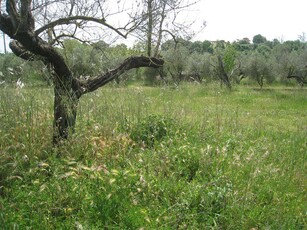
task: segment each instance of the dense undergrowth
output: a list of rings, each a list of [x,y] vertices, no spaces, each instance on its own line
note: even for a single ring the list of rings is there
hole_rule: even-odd
[[[25,89],[19,90],[8,88],[0,90],[0,229],[193,229],[306,229],[306,178],[307,94],[305,89],[291,89],[273,88],[269,90],[255,90],[251,88],[237,87],[231,93],[216,86],[186,85],[175,89],[169,88],[132,87],[118,88],[106,87],[81,99],[76,132],[71,139],[56,149],[51,147],[52,129],[52,91],[48,89]]]

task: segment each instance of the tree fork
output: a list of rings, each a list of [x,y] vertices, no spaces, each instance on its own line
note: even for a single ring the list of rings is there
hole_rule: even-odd
[[[95,78],[82,82],[75,79],[71,77],[63,78],[54,77],[54,107],[53,140],[53,144],[57,145],[63,140],[67,139],[69,135],[73,133],[75,129],[76,118],[77,114],[77,109],[80,97],[85,94],[94,91],[103,86],[114,79],[130,69],[142,67],[148,67],[157,68],[161,67],[164,63],[163,59],[145,57],[143,56],[131,56],[122,62],[118,67],[103,74]]]
[[[101,87],[127,71],[134,68],[145,67],[157,68],[162,67],[164,63],[163,59],[140,56],[133,56],[126,59],[116,68],[100,75],[95,78],[84,81],[79,80],[78,76],[74,76],[61,54],[49,43],[43,40],[39,35],[42,32],[58,25],[75,23],[74,20],[92,21],[103,25],[116,32],[122,36],[127,37],[118,30],[107,24],[104,19],[96,19],[91,17],[79,16],[64,18],[51,22],[35,32],[34,18],[31,11],[31,0],[20,0],[20,9],[16,6],[16,1],[12,0],[6,0],[6,8],[7,14],[1,12],[1,3],[0,6],[0,29],[12,39],[10,46],[15,55],[29,61],[40,60],[46,65],[51,67],[54,85],[54,107],[53,136],[53,144],[58,145],[63,140],[67,139],[74,130],[76,122],[77,110],[79,99],[82,95],[93,91]]]

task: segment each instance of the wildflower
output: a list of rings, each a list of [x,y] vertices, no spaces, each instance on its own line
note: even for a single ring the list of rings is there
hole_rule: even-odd
[[[16,83],[16,88],[21,89],[24,87],[24,83],[22,82],[20,78],[19,78]]]
[[[29,157],[26,155],[25,154],[22,158],[24,162],[28,162],[29,161]]]

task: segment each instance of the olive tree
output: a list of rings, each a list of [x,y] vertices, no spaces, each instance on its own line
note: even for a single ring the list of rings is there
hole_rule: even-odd
[[[270,65],[267,59],[262,55],[256,52],[252,54],[251,53],[248,60],[247,69],[246,71],[249,76],[250,77],[257,82],[261,89],[263,87],[264,83],[265,79],[266,80],[270,81],[271,72],[270,67]]]
[[[165,67],[166,71],[171,77],[172,82],[176,85],[178,85],[186,78],[187,70],[187,64],[188,64],[187,60],[188,54],[189,56],[188,51],[186,47],[179,45],[181,46],[175,47],[177,48],[172,48],[163,53],[166,62]]]
[[[231,80],[235,72],[239,69],[240,65],[238,64],[236,59],[237,57],[237,52],[234,46],[228,44],[225,49],[221,49],[217,48],[215,58],[216,59],[212,59],[212,65],[217,76],[220,80],[222,85],[222,83],[226,85],[228,89],[232,88]]]
[[[132,56],[127,58],[115,68],[101,73],[95,77],[86,80],[81,79],[72,72],[63,56],[55,47],[61,45],[61,39],[66,38],[76,39],[80,41],[89,41],[96,37],[101,37],[102,31],[108,30],[104,34],[105,37],[115,36],[127,37],[129,33],[137,28],[140,23],[137,19],[131,19],[131,17],[123,17],[121,21],[123,25],[113,25],[107,19],[115,13],[107,10],[113,8],[107,3],[115,3],[111,1],[78,0],[60,0],[56,1],[50,0],[10,0],[0,1],[0,30],[10,37],[10,47],[14,54],[21,58],[28,60],[39,60],[49,67],[52,73],[52,77],[54,90],[54,102],[53,143],[58,144],[62,140],[68,138],[70,132],[74,130],[76,120],[78,103],[81,96],[98,89],[130,69],[142,67],[150,67],[157,68],[163,65],[163,59],[141,56]],[[123,9],[118,5],[118,11],[122,13]],[[120,4],[121,0],[116,2]]]
[[[208,80],[211,76],[210,54],[208,53],[201,54],[197,53],[192,53],[188,58],[188,73],[193,80],[198,82],[201,83],[206,79]]]
[[[291,43],[287,42],[289,43],[280,44],[274,48],[272,53],[276,63],[275,67],[275,71],[279,76],[281,80],[285,80],[286,78],[291,79],[295,79],[300,86],[306,85],[307,71],[306,65],[307,61],[307,48],[302,46],[299,50],[297,47],[292,45],[297,43]]]
[[[305,48],[304,50],[298,51],[292,51],[289,56],[289,60],[291,61],[291,65],[289,65],[288,70],[287,78],[290,79],[295,79],[298,84],[302,87],[305,85],[303,84],[307,84],[307,64],[306,66],[307,60],[307,51]]]

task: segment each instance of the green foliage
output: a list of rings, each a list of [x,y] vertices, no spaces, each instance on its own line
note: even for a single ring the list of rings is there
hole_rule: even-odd
[[[156,85],[157,81],[157,76],[159,76],[159,71],[158,69],[150,68],[144,68],[142,72],[143,77],[144,75],[145,85],[148,86],[152,86]]]
[[[272,50],[272,57],[274,60],[275,64],[273,65],[274,71],[274,73],[276,76],[281,82],[285,82],[286,77],[290,73],[294,75],[303,76],[307,75],[306,74],[306,69],[305,69],[307,58],[307,53],[306,48],[298,50],[299,51],[294,50],[286,44],[282,44],[275,46]]]
[[[259,45],[258,47],[257,45],[256,51],[267,58],[269,58],[271,53],[271,48],[266,45]],[[251,54],[252,56],[252,51]]]
[[[212,73],[211,69],[210,60],[210,55],[209,53],[203,54],[194,53],[190,55],[189,54],[188,65],[188,74],[196,81],[200,83],[202,83],[204,79],[208,82],[209,81],[211,80]]]
[[[136,126],[132,128],[130,135],[131,139],[136,142],[140,144],[144,144],[145,146],[152,147],[156,144],[163,140],[164,138],[168,138],[174,134],[175,123],[174,120],[168,117],[163,116],[159,115],[150,115],[135,125]]]
[[[270,83],[272,82],[274,78],[271,77],[272,75],[271,71],[270,66],[269,60],[267,59],[262,55],[258,53],[254,53],[254,54],[249,56],[247,61],[248,63],[245,70],[248,75],[259,84],[259,85],[262,89],[264,82],[264,80],[268,80],[269,84]]]
[[[142,229],[180,229],[184,228],[199,229],[305,229],[305,199],[304,189],[306,178],[305,171],[306,127],[306,91],[277,87],[259,90],[241,86],[230,92],[213,83],[208,85],[183,84],[175,89],[168,87],[161,88],[130,86],[125,88],[109,87],[86,96],[81,100],[76,133],[67,143],[55,149],[51,146],[53,95],[52,89],[40,88],[18,90],[8,87],[0,90],[0,228],[7,229]],[[147,147],[141,144],[144,140],[149,143]]]
[[[262,63],[270,65],[270,73],[266,80],[266,84],[277,83],[281,83],[287,85],[294,85],[295,79],[287,79],[287,75],[292,71],[296,75],[301,76],[305,76],[306,54],[306,43],[302,40],[280,42],[276,38],[272,41],[267,40],[261,35],[255,35],[253,40],[254,44],[247,38],[239,39],[231,43],[224,41],[191,41],[178,38],[175,43],[173,39],[162,43],[160,55],[166,61],[163,69],[152,69],[146,68],[134,71],[127,72],[114,81],[116,85],[128,85],[134,81],[145,81],[145,85],[150,86],[168,83],[173,83],[177,86],[184,81],[197,81],[199,83],[222,79],[214,76],[212,66],[216,66],[216,56],[222,56],[226,74],[230,74],[232,79],[238,82],[244,72],[243,67],[239,69],[237,68],[240,64],[245,65],[244,63],[253,58],[255,52],[265,57],[267,61]],[[145,45],[143,42],[136,43],[132,49],[123,44],[108,45],[103,40],[91,45],[84,44],[74,40],[64,40],[64,49],[59,49],[64,55],[70,68],[76,77],[93,77],[117,67],[124,59],[132,55],[144,55]],[[15,83],[19,78],[28,85],[30,84],[35,85],[45,83],[52,84],[51,76],[48,69],[40,62],[26,62],[18,58],[12,54],[4,54],[0,56],[0,82],[2,86],[8,83]],[[246,60],[241,59],[244,56]]]
[[[177,85],[184,79],[186,73],[185,72],[187,68],[187,59],[189,55],[188,50],[187,48],[181,45],[179,45],[175,48],[174,48],[167,50],[164,54],[163,52],[163,56],[165,60],[165,68],[167,72],[171,77],[172,81]]]
[[[169,65],[165,64],[168,73],[171,77],[173,81],[177,84],[183,80],[189,80],[196,77],[200,83],[201,81],[198,76],[211,76],[211,68],[205,68],[206,64],[202,64],[202,60],[206,59],[209,52],[212,66],[218,67],[216,57],[221,55],[226,74],[232,75],[232,79],[237,79],[237,83],[241,77],[248,77],[242,66],[250,59],[252,59],[255,51],[266,58],[267,62],[262,62],[265,66],[260,68],[266,69],[267,64],[270,64],[270,74],[266,74],[266,83],[271,84],[274,82],[285,84],[289,84],[291,82],[286,77],[290,71],[294,72],[296,76],[303,76],[305,71],[303,67],[302,63],[306,63],[306,59],[304,55],[306,48],[306,42],[298,40],[296,41],[287,41],[282,43],[276,39],[269,41],[263,36],[258,34],[254,36],[253,44],[246,38],[240,39],[232,43],[223,41],[224,40],[211,42],[207,41],[197,41],[193,42],[180,39],[177,44],[172,40],[167,41],[162,46],[163,56],[166,60],[170,60]],[[188,58],[188,66],[187,62],[183,61],[181,53],[185,53]],[[247,60],[242,60],[243,55]],[[183,48],[187,51],[182,52]],[[177,49],[177,53],[173,51]],[[210,54],[214,51],[214,54]]]
[[[0,81],[5,81],[7,85],[7,83],[15,83],[19,79],[23,82],[27,84],[34,85],[41,85],[45,80],[44,75],[42,71],[43,67],[42,63],[37,61],[33,61],[31,62],[25,61],[11,53],[7,53],[9,54],[4,54],[0,55]]]
[[[25,62],[21,59],[12,54],[9,54],[5,55],[1,55],[1,64],[2,66],[1,71],[2,73],[1,80],[3,80],[11,82],[16,82],[18,78],[19,78],[23,75],[22,74],[23,71],[21,66],[23,66]]]
[[[297,51],[302,50],[307,48],[306,42],[302,42],[298,40],[294,41],[288,41],[284,42],[284,44],[283,45],[287,47],[289,47],[287,48],[291,51]]]
[[[126,58],[130,56],[140,54],[140,51],[136,50],[130,49],[124,44],[118,44],[114,46],[110,46],[104,42],[100,41],[92,45],[83,44],[75,40],[64,40],[64,49],[60,51],[65,55],[67,63],[72,71],[76,77],[94,77],[111,69],[116,67]],[[118,84],[125,82],[129,79],[133,78],[133,71],[131,71],[123,74],[118,78],[114,80]]]
[[[266,42],[267,40],[265,37],[260,34],[254,36],[252,41],[253,41],[254,44],[261,44]]]
[[[212,55],[213,51],[213,48],[211,42],[207,40],[203,41],[204,42],[199,41],[191,42],[192,43],[188,46],[189,48],[190,53],[199,53],[197,54],[211,53]]]
[[[64,43],[64,48],[62,51],[66,58],[66,61],[74,75],[80,77],[81,75],[86,76],[92,76],[96,74],[100,70],[102,63],[100,63],[99,58],[100,58],[97,54],[96,52],[101,53],[101,51],[98,51],[94,52],[93,47],[89,45],[83,44],[75,40],[65,40]],[[96,64],[101,64],[99,65]]]
[[[228,45],[225,50],[223,57],[224,66],[226,74],[233,70],[236,64],[236,60],[237,52],[234,46],[232,45]]]

